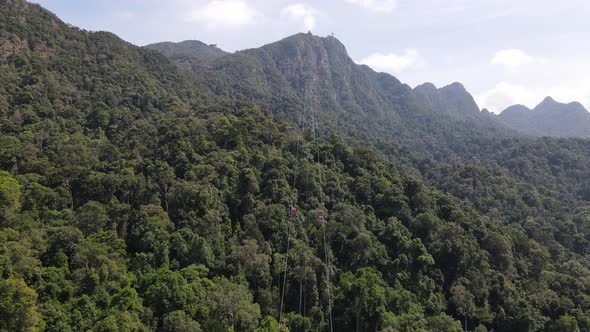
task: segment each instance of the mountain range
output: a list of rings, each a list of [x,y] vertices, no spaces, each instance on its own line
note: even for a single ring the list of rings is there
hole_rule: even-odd
[[[353,113],[361,108],[394,124],[393,117],[404,118],[403,111],[415,114],[428,111],[452,117],[457,120],[466,121],[485,127],[512,129],[526,135],[560,137],[590,137],[590,113],[579,103],[562,104],[554,102],[550,97],[532,111],[527,112],[522,105],[510,106],[497,117],[485,110],[481,111],[470,93],[458,82],[438,89],[431,83],[420,84],[410,92],[410,88],[388,74],[374,72],[368,67],[355,64],[339,41],[331,36],[323,38],[307,34],[298,34],[256,49],[227,53],[217,48],[197,41],[171,42],[152,44],[145,47],[155,50],[184,65],[203,76],[212,76],[222,80],[216,84],[226,85],[230,81],[234,85],[227,96],[247,100],[276,97],[291,98],[295,96],[301,99],[312,91],[320,91],[329,98],[321,100],[327,104],[317,106],[323,109]],[[395,105],[393,95],[405,96],[397,99],[405,99],[408,105]],[[248,71],[248,81],[244,81],[244,71]],[[216,83],[206,82],[209,87]]]
[[[549,131],[546,121],[534,132],[520,132],[532,122],[520,118],[568,111],[578,117],[583,109],[579,104],[564,105],[548,99],[532,111],[519,106],[498,116],[479,109],[473,98],[459,82],[439,88],[429,83],[412,88],[394,77],[354,63],[341,42],[332,37],[298,34],[259,48],[230,53],[197,41],[135,46],[108,32],[93,32],[72,27],[41,6],[21,0],[0,0],[0,331],[293,331],[582,331],[590,329],[590,149],[589,140]]]
[[[515,105],[508,108],[501,113],[498,118],[509,127],[513,128],[529,135],[540,136],[569,137],[590,137],[590,114],[579,102],[574,102],[566,104],[557,102],[549,96],[534,108],[530,109],[522,105]]]

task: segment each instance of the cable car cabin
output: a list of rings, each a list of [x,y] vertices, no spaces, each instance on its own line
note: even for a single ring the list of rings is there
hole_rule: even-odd
[[[297,215],[297,209],[295,207],[291,207],[289,213],[291,218],[295,218]]]

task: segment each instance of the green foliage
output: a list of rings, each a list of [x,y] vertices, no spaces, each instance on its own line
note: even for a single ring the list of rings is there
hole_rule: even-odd
[[[188,317],[185,312],[181,310],[177,310],[179,311],[174,311],[167,314],[163,317],[162,331],[169,332],[200,332],[201,330],[199,323],[191,319],[189,315]]]
[[[343,317],[350,317],[353,321],[347,323],[348,330],[354,330],[358,331],[365,330],[376,330],[383,319],[389,295],[393,290],[388,289],[387,285],[383,280],[380,273],[371,268],[360,268],[354,276],[351,272],[344,273],[340,279],[340,287],[344,303],[342,305],[344,309]]]
[[[215,280],[215,287],[211,293],[210,296],[214,303],[213,318],[224,323],[227,327],[231,327],[232,330],[247,331],[254,331],[260,318],[260,309],[259,305],[252,302],[253,298],[247,287],[243,285],[235,283],[225,278],[219,278]]]
[[[279,332],[279,325],[277,321],[272,317],[270,316],[266,316],[261,320],[260,325],[256,330],[256,332]]]
[[[37,294],[34,289],[30,288],[22,279],[10,278],[0,281],[0,318],[0,330],[5,331],[43,331],[45,326],[43,319],[38,310],[37,301]]]
[[[203,79],[214,81],[205,88],[159,54],[132,46],[105,32],[93,33],[69,27],[36,5],[16,0],[2,2],[0,9],[0,279],[0,330],[93,331],[328,331],[330,302],[335,331],[459,331],[465,324],[467,329],[503,331],[527,330],[568,331],[590,329],[590,265],[588,261],[589,221],[587,157],[584,141],[480,137],[456,122],[433,122],[403,102],[409,92],[398,82],[382,76],[383,94],[362,83],[374,75],[362,68],[354,82],[367,91],[359,95],[323,83],[318,86],[322,109],[341,112],[319,112],[318,121],[327,125],[317,142],[310,130],[300,130],[288,122],[303,113],[289,85],[296,77],[281,82],[244,75],[254,85],[244,90],[244,82],[212,75]],[[262,56],[265,68],[274,61],[263,51],[252,51],[218,59],[223,71],[243,73],[260,65],[253,56]],[[330,131],[338,131],[365,147],[350,146],[337,134],[324,141]],[[314,46],[299,54],[296,38],[285,44],[306,60]],[[207,89],[221,95],[256,101],[252,103],[207,95]],[[377,117],[355,118],[361,109],[372,109]],[[283,325],[278,322],[281,293],[284,282]],[[322,225],[316,214],[324,207],[329,215]],[[339,44],[331,39],[326,50],[339,51]],[[406,110],[408,119],[386,118]],[[299,210],[293,219],[288,213],[291,203]],[[272,97],[259,84],[272,84]],[[343,104],[326,99],[336,92]],[[339,71],[354,65],[339,63]],[[476,150],[482,161],[471,159]],[[287,116],[273,115],[280,108]],[[380,148],[379,155],[366,145]],[[290,232],[287,256],[287,228]]]
[[[0,222],[6,223],[12,216],[15,212],[19,210],[20,206],[21,186],[18,181],[11,176],[11,174],[5,171],[0,171]]]
[[[91,331],[102,332],[138,332],[147,331],[146,327],[141,323],[137,317],[127,312],[123,311],[116,311],[96,323],[93,327]]]

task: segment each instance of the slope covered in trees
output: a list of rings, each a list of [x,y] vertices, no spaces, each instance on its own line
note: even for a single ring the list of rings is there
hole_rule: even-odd
[[[589,209],[580,207],[569,224],[557,233],[538,220],[504,219],[511,199],[524,198],[525,207],[542,215],[558,209],[534,195],[541,187],[510,189],[515,180],[499,163],[494,173],[480,162],[445,174],[449,166],[422,159],[425,168],[431,169],[431,181],[465,201],[431,187],[412,171],[384,159],[369,148],[351,147],[335,134],[316,141],[312,125],[317,114],[306,113],[300,129],[285,117],[274,116],[268,106],[207,95],[216,88],[186,74],[161,55],[127,44],[109,33],[93,33],[71,28],[40,7],[20,0],[0,0],[0,121],[0,330],[5,331],[200,331],[277,331],[284,282],[283,331],[329,331],[331,309],[334,331],[392,331],[529,330],[572,331],[590,328],[590,266],[587,257]],[[586,147],[585,141],[548,141],[537,148],[512,152],[522,157],[552,160],[552,154],[570,143],[572,152]],[[561,188],[558,172],[581,177],[572,159],[558,169],[553,162],[535,170],[555,176],[545,184],[549,194]],[[284,108],[303,115],[300,103],[282,98]],[[467,180],[457,185],[457,177],[482,179],[483,189]],[[328,214],[325,224],[317,219],[323,203]],[[295,218],[288,217],[291,202],[299,209]],[[570,198],[579,203],[587,192],[579,192]],[[479,204],[498,203],[486,213]],[[479,149],[508,153],[484,144]]]
[[[458,84],[442,89],[438,104],[429,104],[425,97],[389,74],[375,72],[367,66],[357,65],[349,56],[344,45],[334,37],[324,37],[300,33],[259,48],[241,51],[223,56],[212,62],[196,55],[189,61],[179,61],[183,68],[187,68],[194,73],[196,78],[215,95],[254,102],[276,114],[284,115],[295,123],[310,122],[310,112],[305,113],[304,109],[314,109],[319,113],[315,116],[322,125],[322,133],[337,132],[345,134],[349,142],[360,142],[376,145],[386,142],[390,148],[400,152],[409,147],[436,159],[451,158],[457,154],[466,153],[466,146],[476,139],[518,135],[468,102],[474,99]],[[147,47],[162,51],[176,61],[176,56],[163,50],[158,44]],[[465,104],[466,112],[455,112],[451,109],[458,104]],[[440,104],[449,105],[448,111],[436,108]],[[464,113],[470,113],[471,117],[460,117]],[[407,151],[403,151],[404,157],[408,155]]]
[[[544,186],[542,178],[548,176],[554,190],[563,196],[588,191],[588,186],[582,175],[590,175],[586,166],[590,161],[590,154],[582,140],[534,139],[507,128],[498,117],[479,110],[472,97],[463,86],[457,83],[438,89],[429,83],[412,89],[388,74],[376,73],[366,66],[356,65],[347,54],[344,46],[334,37],[323,38],[307,34],[298,34],[257,49],[246,50],[223,56],[205,66],[199,65],[201,58],[195,55],[189,65],[183,62],[183,68],[191,69],[196,79],[216,95],[255,102],[273,113],[282,115],[294,123],[311,123],[310,116],[315,115],[321,125],[320,135],[329,136],[330,131],[340,133],[352,144],[369,144],[385,155],[400,163],[425,171],[424,164],[455,164],[479,160],[499,164],[515,181],[528,182],[537,187]],[[508,157],[514,150],[527,151],[526,155],[535,154],[538,147],[547,143],[554,151],[530,157],[527,171],[520,169]],[[562,163],[557,156],[574,155],[576,163]],[[566,166],[569,170],[561,172],[554,170]],[[567,186],[559,186],[560,181],[567,182]],[[585,198],[575,204],[585,204]]]
[[[576,219],[576,210],[589,205],[590,180],[590,148],[587,140],[577,139],[529,138],[501,126],[496,116],[480,110],[471,96],[459,82],[439,89],[431,84],[424,84],[412,90],[390,75],[374,72],[367,67],[357,65],[349,58],[343,45],[333,37],[322,38],[308,34],[298,34],[265,46],[226,55],[205,66],[196,65],[201,61],[196,55],[189,66],[185,63],[180,67],[192,70],[198,80],[206,78],[212,92],[229,97],[252,101],[294,123],[317,124],[309,118],[313,115],[320,125],[318,134],[326,136],[331,132],[339,133],[352,145],[370,146],[398,164],[415,169],[432,185],[470,203],[482,213],[524,225],[529,219],[543,225],[542,235],[532,230],[528,234],[572,248],[569,238],[576,237],[581,241],[577,249],[584,247],[588,239],[583,226],[563,228]],[[482,175],[486,178],[482,185],[476,185]]]

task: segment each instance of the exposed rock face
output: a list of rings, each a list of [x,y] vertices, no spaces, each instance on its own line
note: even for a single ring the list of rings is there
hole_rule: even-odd
[[[253,101],[265,107],[271,108],[273,112],[286,115],[293,120],[313,123],[319,118],[323,125],[333,128],[346,128],[347,134],[380,141],[384,137],[407,141],[417,145],[431,147],[441,140],[453,141],[468,134],[463,132],[474,132],[476,136],[497,136],[497,130],[509,135],[517,135],[488,113],[482,113],[472,97],[459,82],[439,89],[429,84],[413,89],[389,74],[376,72],[367,66],[356,64],[349,56],[344,45],[334,37],[322,37],[301,33],[261,47],[224,55],[212,61],[206,62],[193,58],[188,64],[202,84],[217,95],[242,100]],[[450,146],[460,149],[462,144],[449,142]],[[167,54],[177,60],[180,53]],[[302,107],[294,110],[294,103],[289,101],[294,101]],[[438,139],[430,139],[434,132]],[[310,110],[317,113],[309,115]]]
[[[431,83],[426,83],[416,87],[414,91],[419,98],[429,107],[434,111],[441,112],[456,117],[473,119],[478,117],[480,112],[479,108],[472,96],[464,87],[461,83],[456,82],[439,89],[438,89]]]
[[[327,111],[366,112],[375,115],[382,115],[390,110],[391,98],[396,94],[407,92],[409,88],[390,75],[376,73],[367,66],[359,66],[350,58],[343,44],[334,37],[321,37],[301,33],[256,49],[250,49],[227,56],[214,64],[214,70],[224,72],[225,76],[236,77],[231,74],[239,70],[246,71],[248,75],[239,77],[248,82],[248,87],[256,89],[259,94],[295,96],[305,100],[313,99],[312,104]]]
[[[315,117],[322,117],[324,122],[338,123],[351,127],[366,127],[383,132],[392,130],[392,126],[402,126],[405,118],[432,111],[419,107],[413,90],[389,74],[377,73],[367,66],[356,64],[349,56],[344,45],[334,37],[321,37],[306,33],[300,33],[258,48],[224,54],[214,59],[196,56],[186,57],[187,50],[178,45],[166,43],[148,47],[158,50],[179,63],[190,68],[203,87],[220,96],[260,103],[278,113],[283,113],[295,120],[313,122]],[[292,109],[293,101],[301,105],[301,109]],[[194,47],[202,49],[204,44],[194,43]],[[317,113],[311,117],[310,110]]]
[[[506,126],[499,121],[495,115],[484,109],[480,111],[479,107],[472,96],[461,83],[456,82],[438,89],[431,83],[425,83],[414,88],[414,92],[422,108],[429,109],[435,113],[440,115],[444,115],[458,121],[465,122],[485,128],[490,128],[504,130]]]

